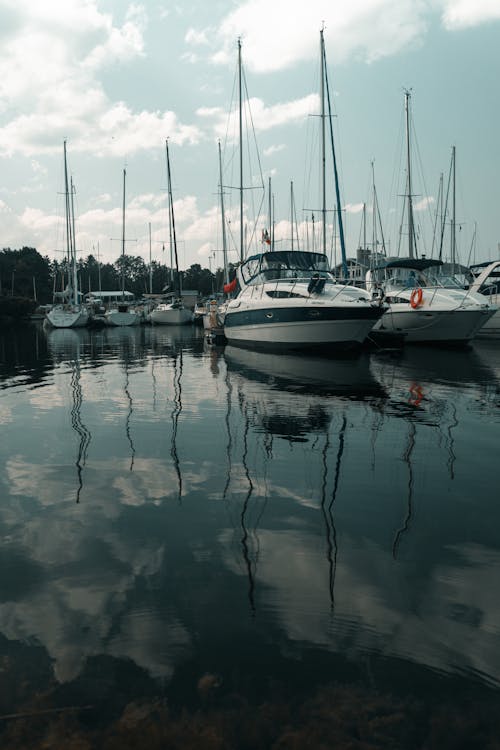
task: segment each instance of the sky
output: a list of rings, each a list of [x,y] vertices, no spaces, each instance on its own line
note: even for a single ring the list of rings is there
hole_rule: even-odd
[[[412,191],[416,214],[418,253],[436,256],[435,239],[447,204],[443,258],[449,253],[451,216],[455,216],[458,259],[466,264],[499,257],[498,188],[500,100],[500,0],[350,0],[349,4],[324,0],[225,0],[141,1],[113,0],[0,0],[0,248],[34,247],[43,255],[62,260],[65,251],[63,143],[67,143],[68,171],[73,182],[77,255],[83,259],[91,253],[103,262],[114,262],[122,252],[123,190],[125,182],[125,252],[170,264],[166,146],[168,142],[178,257],[181,269],[196,263],[213,270],[222,266],[221,196],[224,202],[229,261],[237,261],[240,251],[237,128],[237,67],[239,39],[243,66],[245,254],[262,249],[261,235],[272,214],[277,249],[286,249],[296,237],[302,249],[317,249],[321,201],[319,63],[320,29],[324,34],[347,255],[353,258],[364,234],[372,242],[373,188],[375,184],[387,253],[406,255],[402,207],[406,181],[404,91],[410,92]],[[330,155],[326,164],[328,223],[333,222],[335,203]],[[445,202],[453,147],[455,151],[455,210]],[[338,260],[338,229],[327,240],[333,261]]]

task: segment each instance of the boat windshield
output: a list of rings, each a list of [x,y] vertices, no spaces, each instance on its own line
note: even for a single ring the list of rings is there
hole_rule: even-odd
[[[407,268],[401,266],[387,269],[386,274],[386,285],[390,285],[391,288],[396,289],[403,289],[421,286],[422,287],[428,286],[428,282],[423,273]]]
[[[309,279],[312,273],[316,273],[325,278],[331,278],[327,256],[321,253],[297,251],[281,251],[266,253],[251,257],[241,266],[241,274],[245,284],[281,279]]]

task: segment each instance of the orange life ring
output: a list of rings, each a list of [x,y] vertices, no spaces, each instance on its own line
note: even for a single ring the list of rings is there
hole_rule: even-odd
[[[415,309],[422,303],[423,297],[423,292],[421,286],[413,290],[411,294],[410,300],[410,304],[413,309]]]

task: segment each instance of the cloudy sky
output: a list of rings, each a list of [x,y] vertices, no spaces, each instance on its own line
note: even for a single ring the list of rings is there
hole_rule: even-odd
[[[371,238],[372,173],[375,179],[384,231],[391,255],[397,253],[404,185],[404,90],[411,90],[415,198],[420,252],[431,253],[433,226],[444,205],[438,190],[446,192],[452,147],[456,146],[456,213],[458,250],[461,261],[497,258],[500,233],[497,221],[500,107],[498,93],[500,22],[500,0],[353,0],[349,3],[287,0],[186,0],[182,4],[168,0],[65,0],[0,0],[0,247],[34,246],[44,255],[61,258],[64,251],[63,141],[67,141],[69,170],[74,183],[78,255],[93,253],[105,261],[114,261],[121,252],[123,172],[126,168],[126,252],[169,263],[165,141],[169,143],[180,267],[198,262],[207,267],[222,264],[218,148],[220,139],[230,259],[237,260],[239,233],[238,195],[232,142],[238,38],[242,45],[242,56],[258,159],[246,164],[245,215],[247,240],[255,221],[258,236],[267,223],[270,187],[277,237],[284,247],[291,237],[290,218],[293,204],[302,244],[314,236],[313,212],[319,216],[318,165],[313,138],[318,131],[319,31],[324,26],[348,256],[353,256],[361,238],[363,203],[367,206],[367,234]],[[266,192],[259,194],[259,167]],[[263,200],[260,219],[253,215]],[[331,190],[329,208],[336,204]]]

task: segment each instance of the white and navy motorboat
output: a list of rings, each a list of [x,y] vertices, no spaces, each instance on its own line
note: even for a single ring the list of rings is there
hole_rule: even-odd
[[[228,301],[224,317],[224,332],[229,344],[297,349],[314,348],[353,348],[361,346],[375,324],[385,312],[385,306],[378,300],[374,300],[366,290],[336,282],[329,268],[327,256],[323,253],[299,251],[270,251],[251,256],[237,268],[238,295]]]

